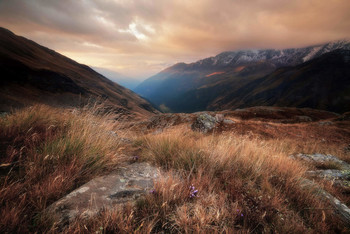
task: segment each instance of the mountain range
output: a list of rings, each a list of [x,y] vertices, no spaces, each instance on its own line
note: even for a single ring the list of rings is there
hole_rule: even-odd
[[[124,113],[137,116],[149,115],[158,112],[147,100],[165,112],[193,112],[207,110],[229,110],[257,106],[308,107],[342,113],[350,110],[350,42],[346,40],[332,42],[320,45],[301,48],[278,50],[273,49],[265,50],[246,50],[227,52],[189,64],[179,63],[164,70],[146,80],[136,87],[135,91],[145,99],[140,97],[132,91],[108,79],[104,76],[89,67],[79,63],[23,37],[18,36],[6,29],[0,27],[0,69],[2,76],[0,83],[0,112],[7,112],[13,108],[22,107],[36,103],[41,103],[58,106],[80,106],[92,101],[104,102],[113,113]],[[103,70],[104,74],[109,74],[127,82],[122,75]]]
[[[126,113],[137,116],[139,115],[143,116],[158,112],[145,100],[130,90],[115,83],[95,71],[88,66],[78,63],[73,60],[23,37],[18,36],[4,28],[0,28],[0,69],[1,73],[0,86],[0,111],[8,111],[13,108],[22,107],[36,103],[40,103],[58,106],[76,106],[83,105],[92,101],[104,102],[108,110],[114,113]]]
[[[203,110],[216,110],[231,109],[261,105],[304,107],[318,108],[331,111],[344,112],[350,110],[348,102],[350,97],[349,80],[349,70],[348,51],[350,47],[350,41],[342,40],[319,45],[300,48],[277,50],[273,49],[261,50],[245,50],[219,53],[217,56],[204,59],[191,64],[179,63],[164,70],[141,83],[135,90],[139,94],[149,100],[163,110],[174,112],[191,112]]]

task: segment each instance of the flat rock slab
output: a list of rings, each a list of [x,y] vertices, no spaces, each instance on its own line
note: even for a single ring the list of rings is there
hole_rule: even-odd
[[[337,170],[327,169],[329,170],[324,170],[308,171],[307,174],[312,177],[317,177],[328,180],[333,182],[333,184],[344,189],[349,189],[350,187],[350,171],[348,170]]]
[[[85,184],[51,205],[48,209],[48,212],[59,226],[63,226],[69,223],[78,217],[85,218],[98,214],[101,210],[114,208],[121,204],[137,199],[141,195],[146,193],[152,189],[154,184],[154,180],[159,177],[159,172],[157,168],[151,166],[147,163],[135,163],[119,169],[109,175],[96,178]]]
[[[328,180],[334,182],[334,185],[341,187],[344,189],[349,189],[350,181],[350,165],[344,161],[339,159],[335,156],[331,155],[327,155],[315,153],[316,154],[302,154],[292,155],[291,157],[295,159],[297,158],[306,161],[316,164],[325,164],[330,163],[334,165],[340,169],[328,169],[312,171],[307,172],[308,176],[317,177]]]
[[[339,159],[335,156],[315,153],[316,154],[299,154],[291,156],[292,158],[296,158],[311,162],[316,163],[333,163],[338,166],[339,166],[341,170],[350,170],[350,165],[344,161]]]
[[[322,177],[323,178],[331,180],[350,180],[350,171],[348,170],[337,170],[329,169],[327,170],[322,170],[312,171],[308,171],[308,174],[312,176]]]
[[[316,184],[312,181],[301,177],[300,184],[302,188],[310,190],[315,194],[321,199],[328,202],[333,210],[334,210],[334,214],[338,216],[343,222],[346,226],[350,227],[350,211],[349,207],[336,198],[326,191],[321,188]]]

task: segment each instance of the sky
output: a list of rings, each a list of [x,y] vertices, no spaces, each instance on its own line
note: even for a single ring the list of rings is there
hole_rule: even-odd
[[[307,46],[334,40],[350,38],[350,0],[344,0],[58,0],[0,0],[0,26],[7,28],[15,33],[26,37],[82,63],[92,66],[113,71],[142,80],[178,62],[191,62],[218,54],[223,51],[243,49],[286,48]]]

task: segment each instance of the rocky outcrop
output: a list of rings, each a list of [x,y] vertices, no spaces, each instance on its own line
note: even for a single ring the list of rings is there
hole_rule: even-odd
[[[334,185],[339,186],[345,189],[349,189],[350,173],[350,165],[344,161],[339,159],[335,156],[331,155],[327,155],[315,153],[316,154],[298,154],[290,157],[300,159],[314,164],[315,166],[324,169],[308,171],[307,174],[312,177],[317,177],[331,181]]]
[[[302,178],[300,182],[300,185],[305,189],[306,189],[310,190],[322,200],[328,203],[334,211],[334,212],[343,222],[346,226],[350,226],[350,210],[346,205],[326,191],[321,188],[316,184],[312,181],[304,178]]]
[[[349,182],[350,176],[350,165],[344,161],[339,159],[335,156],[315,153],[316,154],[302,154],[292,155],[291,158],[296,159],[300,159],[308,162],[313,164],[317,167],[321,167],[325,168],[321,170],[309,171],[308,170],[307,175],[311,177],[316,177],[332,181],[334,185],[342,187],[344,189],[348,189],[350,184]],[[308,179],[301,178],[301,186],[305,189],[309,189],[321,199],[330,204],[335,214],[339,216],[346,226],[350,226],[350,210],[347,205],[343,203],[338,199],[323,189],[314,182]],[[334,167],[338,169],[327,169],[327,167]]]
[[[320,170],[312,171],[308,171],[307,174],[312,177],[317,177],[331,181],[332,181],[335,186],[341,187],[345,189],[349,189],[350,187],[350,170],[340,170],[329,169],[325,170]]]
[[[199,115],[191,126],[192,130],[201,132],[206,133],[211,130],[216,126],[218,122],[216,118],[206,113],[204,113]]]
[[[158,169],[146,163],[135,163],[119,169],[109,175],[96,178],[77,189],[51,205],[47,210],[47,214],[55,221],[56,225],[62,228],[63,227],[71,222],[76,218],[87,218],[96,215],[100,210],[114,208],[129,201],[133,201],[153,188],[154,181],[159,175]]]
[[[216,114],[214,118],[213,116],[206,113],[199,113],[197,116],[197,117],[193,123],[192,122],[191,129],[194,131],[198,131],[204,133],[206,133],[212,130],[218,126],[220,124],[226,125],[230,125],[235,123],[234,121],[229,119],[225,119],[223,114]]]
[[[315,153],[316,154],[302,154],[292,155],[291,158],[296,159],[300,159],[312,163],[317,167],[323,166],[322,167],[326,168],[322,170],[308,171],[307,174],[312,177],[316,177],[332,181],[334,185],[339,186],[345,189],[348,189],[350,184],[349,182],[350,176],[350,165],[344,161],[339,159],[335,156]],[[345,224],[345,225],[350,226],[350,209],[346,205],[326,191],[318,186],[315,182],[301,177],[301,186],[306,189],[309,189],[323,200],[329,203],[332,208],[337,216],[338,215]],[[327,167],[335,167],[338,169],[327,169]]]
[[[328,155],[316,153],[314,154],[299,154],[291,156],[292,158],[296,158],[304,160],[312,163],[323,164],[331,163],[335,166],[342,170],[350,170],[350,165],[344,161],[339,159],[335,156],[331,155]]]

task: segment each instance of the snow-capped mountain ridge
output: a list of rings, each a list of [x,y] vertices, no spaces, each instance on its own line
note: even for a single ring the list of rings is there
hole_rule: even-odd
[[[269,62],[278,67],[281,66],[291,65],[295,65],[310,60],[328,52],[333,51],[337,49],[350,49],[350,40],[340,40],[318,45],[301,48],[281,49],[283,50],[273,49],[251,50],[228,51],[219,54],[213,57],[206,58],[190,64],[187,64],[192,67],[206,66],[222,67],[238,65],[245,64],[245,63],[263,61]]]
[[[298,89],[308,84],[318,85],[320,80],[331,82],[332,77],[337,77],[339,90],[347,85],[349,75],[346,67],[349,60],[350,40],[344,40],[301,48],[283,49],[271,49],[228,51],[190,64],[179,63],[167,68],[143,82],[136,88],[136,92],[145,97],[157,106],[165,106],[176,112],[198,111],[221,108],[237,108],[248,104],[240,99],[248,93],[254,96],[261,89],[268,88],[272,93],[267,92],[255,98],[262,101],[253,105],[274,105],[267,101],[279,94],[286,89],[282,86],[275,90],[273,85],[277,85],[283,81],[287,83],[290,90],[299,90],[298,96],[309,95],[309,90],[315,90],[311,85],[301,91]],[[333,105],[332,110],[341,112],[348,109],[328,103],[323,106],[316,106],[312,103],[320,103],[319,99],[323,101],[327,99],[329,87],[336,84],[322,83],[318,90],[319,97],[313,97],[311,101],[299,106],[308,107],[327,108]],[[294,86],[293,81],[283,80],[283,78],[289,77],[289,71],[299,77],[300,84]],[[271,83],[262,81],[270,76],[277,79],[270,79]],[[296,100],[292,101],[288,100],[288,105],[297,105]],[[332,92],[338,95],[344,95],[337,91]],[[308,64],[314,69],[309,70]],[[281,71],[284,76],[279,76]],[[323,69],[325,72],[317,72]],[[273,84],[274,80],[279,81]],[[306,74],[307,70],[311,74]]]

